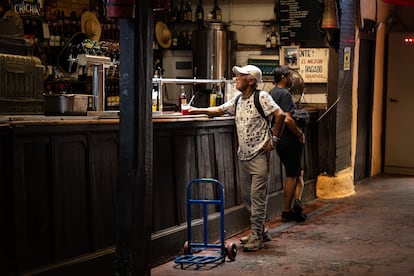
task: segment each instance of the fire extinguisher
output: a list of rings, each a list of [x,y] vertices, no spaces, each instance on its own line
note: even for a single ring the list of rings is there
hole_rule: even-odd
[[[135,16],[135,1],[133,0],[105,0],[105,4],[107,8],[107,15],[108,17],[119,18],[134,18]]]

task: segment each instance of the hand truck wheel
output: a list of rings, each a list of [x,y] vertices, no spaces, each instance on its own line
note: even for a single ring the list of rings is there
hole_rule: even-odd
[[[237,247],[235,243],[230,243],[226,245],[227,254],[227,258],[228,257],[230,261],[235,261],[237,253]]]
[[[190,253],[189,250],[189,242],[187,241],[186,240],[183,246],[185,256],[186,255]]]

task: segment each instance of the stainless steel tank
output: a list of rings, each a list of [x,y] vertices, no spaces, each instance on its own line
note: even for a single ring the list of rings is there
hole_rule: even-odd
[[[230,79],[232,76],[231,67],[235,65],[236,59],[235,51],[237,44],[235,32],[229,31],[227,25],[223,23],[215,23],[206,23],[204,28],[194,31],[192,35],[193,58],[194,74],[196,78],[205,79]],[[212,88],[212,84],[204,84],[196,86],[198,91],[208,95]],[[201,105],[205,105],[202,102]]]

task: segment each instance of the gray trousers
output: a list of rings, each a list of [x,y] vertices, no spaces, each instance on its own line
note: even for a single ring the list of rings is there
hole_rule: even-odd
[[[260,234],[262,233],[266,217],[266,213],[268,200],[268,191],[269,169],[269,159],[267,153],[264,152],[259,154],[250,160],[239,160],[239,177],[242,195],[245,204],[251,215],[251,227],[252,231],[255,231]]]

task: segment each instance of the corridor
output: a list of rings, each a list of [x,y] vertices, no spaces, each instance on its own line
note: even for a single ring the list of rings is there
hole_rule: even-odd
[[[272,237],[272,241],[265,243],[265,248],[257,252],[243,252],[240,246],[239,239],[249,232],[242,233],[227,240],[236,244],[239,249],[235,261],[231,262],[226,258],[226,262],[215,266],[210,265],[202,266],[197,270],[194,266],[181,268],[172,261],[152,269],[150,275],[229,275],[333,275],[414,275],[414,177],[404,176],[383,175],[367,179],[357,184],[355,188],[356,194],[346,198],[325,200],[318,199],[307,203],[305,209],[308,214],[308,219],[303,223],[281,223],[280,218],[267,222]]]

